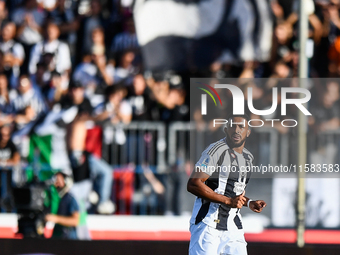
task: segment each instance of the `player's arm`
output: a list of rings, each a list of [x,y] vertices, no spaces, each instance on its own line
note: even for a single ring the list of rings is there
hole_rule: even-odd
[[[240,195],[233,198],[230,198],[215,192],[209,187],[205,184],[205,182],[210,176],[207,174],[203,172],[197,171],[193,171],[193,172],[187,183],[187,190],[191,193],[210,202],[225,204],[233,208],[242,208],[246,200],[244,196],[244,193]]]

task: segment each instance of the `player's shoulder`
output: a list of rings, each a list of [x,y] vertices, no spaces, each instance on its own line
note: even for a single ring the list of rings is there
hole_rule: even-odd
[[[223,138],[211,144],[204,150],[203,154],[206,154],[210,156],[218,155],[220,152],[225,150],[229,148],[229,147],[226,142],[225,138]]]
[[[244,153],[246,157],[248,157],[249,160],[254,161],[254,156],[253,155],[248,149],[244,148],[243,150],[243,154]]]

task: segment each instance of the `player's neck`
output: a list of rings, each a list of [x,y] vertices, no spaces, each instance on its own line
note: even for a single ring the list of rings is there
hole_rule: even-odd
[[[234,150],[234,151],[240,154],[244,153],[243,152],[244,144],[242,146],[238,147],[231,148]]]

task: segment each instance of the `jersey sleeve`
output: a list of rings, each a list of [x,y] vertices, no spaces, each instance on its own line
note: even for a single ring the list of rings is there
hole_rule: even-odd
[[[209,175],[210,177],[216,170],[217,162],[216,153],[212,155],[207,152],[207,150],[202,153],[200,158],[196,164],[195,165],[195,171],[200,171],[205,173]]]

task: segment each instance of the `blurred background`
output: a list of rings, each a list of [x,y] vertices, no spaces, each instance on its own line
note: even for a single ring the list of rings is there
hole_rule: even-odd
[[[188,228],[194,197],[186,191],[186,183],[192,169],[189,154],[190,131],[207,132],[216,131],[214,137],[221,138],[224,134],[190,112],[190,78],[245,78],[249,79],[272,78],[266,82],[251,81],[240,84],[242,91],[252,86],[255,109],[265,109],[271,107],[272,87],[297,86],[293,78],[298,77],[299,50],[298,45],[299,0],[19,0],[0,0],[0,198],[0,238],[51,237],[54,224],[46,224],[46,213],[58,214],[53,205],[55,174],[62,172],[68,192],[75,198],[80,216],[76,230],[78,239],[161,240],[189,241]],[[313,116],[308,119],[308,162],[318,164],[339,164],[340,90],[340,4],[339,0],[307,0],[305,8],[308,14],[309,28],[306,52],[308,59],[308,77],[314,79],[307,84],[313,96],[307,107]],[[266,199],[268,206],[262,215],[255,215],[244,209],[244,221],[247,241],[295,243],[296,196],[297,180],[293,177],[282,179],[253,179],[247,191],[252,198]],[[340,184],[338,179],[308,179],[306,183],[307,201],[306,226],[310,229],[308,243],[339,243],[340,211]],[[297,130],[277,126],[261,129],[248,143],[249,149],[254,152],[257,164],[283,165],[297,162]],[[212,141],[205,139],[197,148],[204,148]],[[316,229],[322,229],[327,232],[312,232]],[[289,115],[294,119],[296,113],[292,111]],[[194,120],[197,126],[190,125],[190,120]]]

